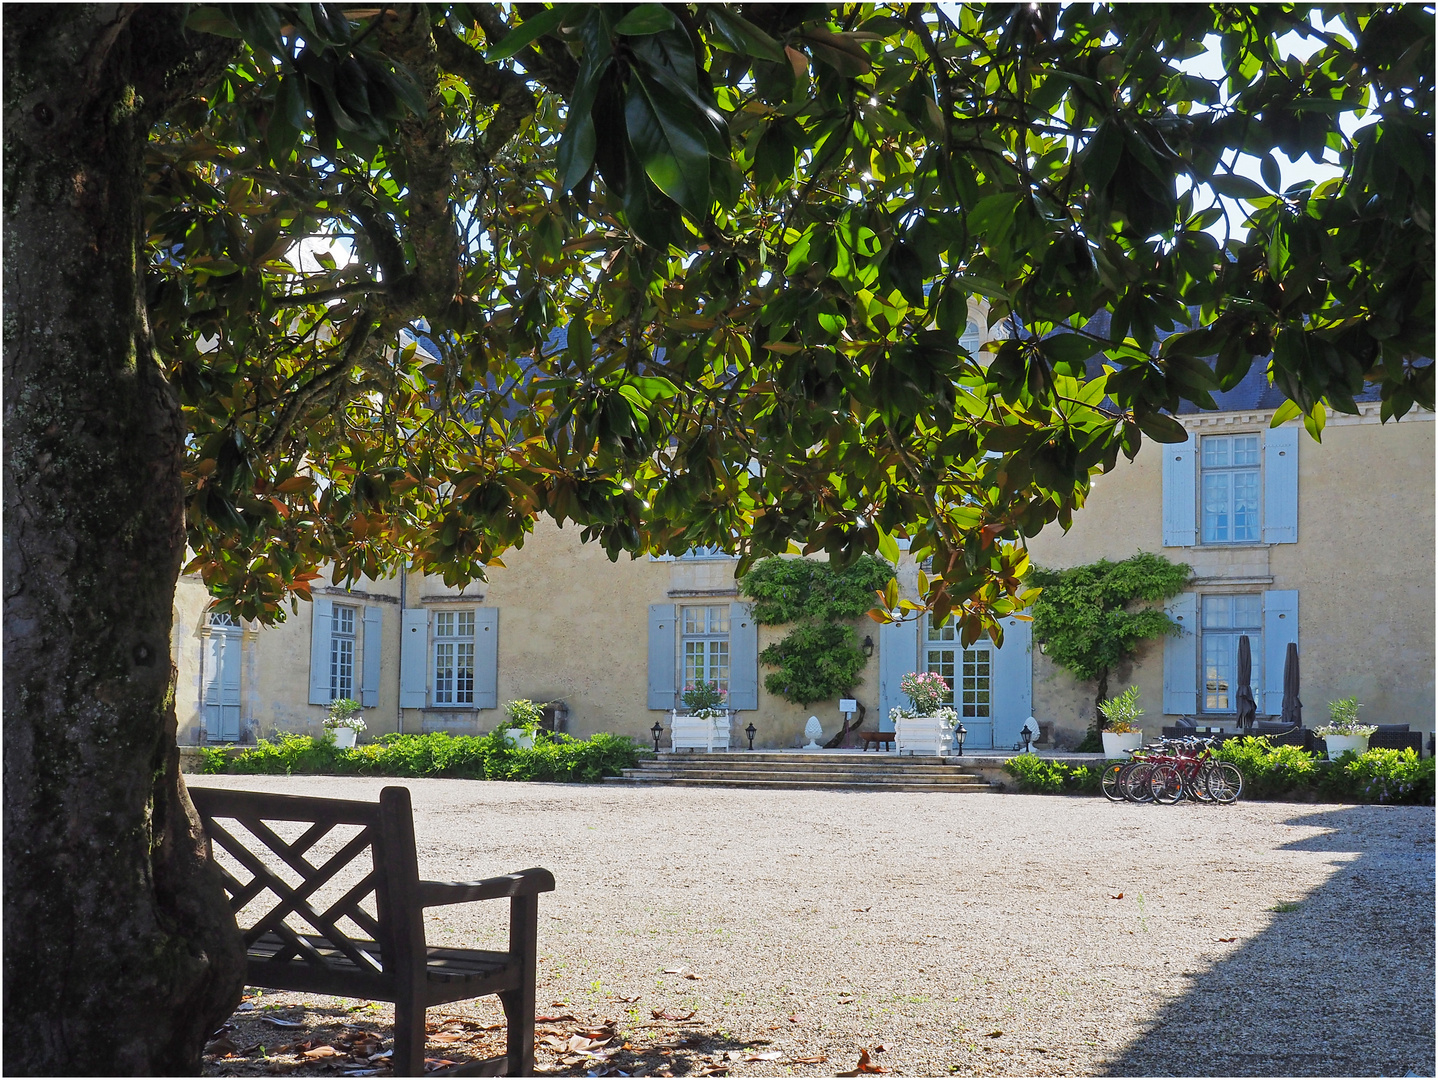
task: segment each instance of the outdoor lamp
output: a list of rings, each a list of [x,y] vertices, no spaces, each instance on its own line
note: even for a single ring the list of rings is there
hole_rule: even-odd
[[[862,650],[866,658],[872,657],[874,649],[874,644],[872,636],[866,635],[862,644]]]
[[[962,756],[965,737],[967,733],[966,729],[961,722],[956,725],[955,734],[957,741],[957,756]]]
[[[751,721],[744,730],[748,738],[748,750],[753,751],[753,741],[757,731],[756,727]]]
[[[654,745],[654,750],[656,754],[659,752],[659,742],[663,728],[657,720],[651,729]]]
[[[1033,731],[1026,725],[1021,730],[1021,734],[1023,745],[1023,752],[1028,754]]]

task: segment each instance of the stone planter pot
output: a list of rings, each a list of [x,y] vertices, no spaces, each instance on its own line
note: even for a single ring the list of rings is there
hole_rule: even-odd
[[[518,749],[531,749],[534,745],[534,736],[517,729],[507,729],[506,740],[511,747]]]
[[[1128,758],[1131,751],[1140,749],[1143,744],[1143,732],[1117,733],[1104,730],[1101,734],[1105,757],[1111,760]]]
[[[347,727],[337,727],[332,730],[336,748],[353,748],[356,744],[357,733],[353,728]]]
[[[1357,755],[1365,753],[1368,748],[1369,736],[1324,735],[1326,747],[1327,759],[1334,762],[1345,752],[1351,750]]]

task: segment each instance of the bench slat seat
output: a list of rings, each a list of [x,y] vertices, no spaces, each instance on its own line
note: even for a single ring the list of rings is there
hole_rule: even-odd
[[[219,847],[233,862],[218,864],[234,912],[248,924],[241,928],[247,950],[247,983],[261,987],[395,1002],[395,1035],[392,1062],[396,1076],[424,1076],[425,1010],[431,1006],[493,994],[499,995],[508,1021],[505,1056],[467,1063],[430,1075],[532,1075],[534,1070],[534,1002],[536,982],[538,893],[554,890],[554,877],[546,870],[535,868],[473,882],[440,882],[419,880],[409,790],[401,787],[384,788],[379,804],[197,787],[189,789],[213,851]],[[508,952],[430,946],[425,942],[424,908],[491,899],[510,900]],[[359,829],[327,857],[312,859],[312,853],[339,827]],[[278,822],[307,825],[293,841],[287,841],[270,826]],[[359,878],[346,888],[340,875]],[[342,890],[337,899],[317,900]]]

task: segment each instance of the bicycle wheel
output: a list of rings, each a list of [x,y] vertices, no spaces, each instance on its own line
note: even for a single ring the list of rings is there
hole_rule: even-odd
[[[1211,761],[1205,761],[1188,779],[1186,783],[1187,792],[1191,798],[1204,802],[1212,802],[1214,799],[1208,788],[1208,776],[1215,763]]]
[[[1123,780],[1122,785],[1123,794],[1127,800],[1138,803],[1145,803],[1153,800],[1153,794],[1149,786],[1149,780],[1154,768],[1153,764],[1148,762],[1137,762],[1127,773]]]
[[[1185,785],[1182,771],[1176,765],[1164,764],[1154,768],[1149,781],[1149,787],[1156,802],[1166,805],[1172,805],[1184,797]]]
[[[1241,771],[1231,762],[1216,762],[1207,779],[1208,790],[1217,803],[1230,804],[1236,801],[1242,795],[1243,779]]]
[[[1101,778],[1101,790],[1105,797],[1111,801],[1118,802],[1124,801],[1124,796],[1121,785],[1121,775],[1130,763],[1126,762],[1114,762],[1105,768]]]

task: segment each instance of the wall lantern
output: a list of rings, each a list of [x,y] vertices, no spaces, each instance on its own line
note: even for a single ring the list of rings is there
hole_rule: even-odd
[[[657,720],[651,729],[654,745],[654,750],[656,754],[659,752],[659,741],[663,730],[660,723]]]
[[[872,636],[866,635],[862,644],[862,650],[866,658],[872,657],[874,650],[874,644]]]
[[[755,725],[751,721],[744,730],[748,738],[748,748],[751,752],[754,749],[753,744],[754,738],[757,732]]]

